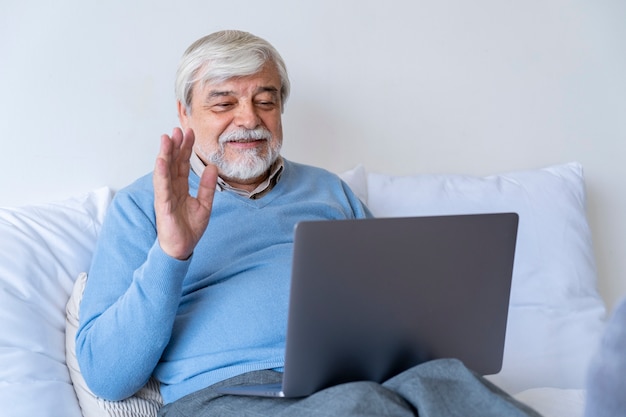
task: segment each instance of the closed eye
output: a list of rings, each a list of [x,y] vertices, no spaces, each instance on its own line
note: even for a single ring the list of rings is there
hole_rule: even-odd
[[[211,107],[213,110],[218,112],[227,111],[233,108],[234,107],[234,103],[228,102],[222,102],[214,104]]]
[[[264,110],[273,110],[275,107],[276,109],[276,103],[273,101],[257,101],[256,104],[256,106]]]

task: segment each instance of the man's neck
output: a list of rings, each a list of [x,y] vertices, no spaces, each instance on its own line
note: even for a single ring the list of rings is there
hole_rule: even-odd
[[[251,192],[257,188],[261,184],[270,176],[271,171],[271,167],[264,173],[258,177],[246,180],[241,180],[229,178],[224,176],[220,174],[220,178],[225,182],[231,187]]]

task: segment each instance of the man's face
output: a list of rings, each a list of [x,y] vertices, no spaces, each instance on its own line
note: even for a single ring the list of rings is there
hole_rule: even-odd
[[[216,165],[221,176],[226,180],[233,180],[237,184],[253,184],[260,178],[262,179],[278,156],[282,143],[281,100],[281,80],[273,64],[267,64],[257,73],[249,76],[235,77],[219,83],[197,83],[193,86],[190,112],[179,102],[177,107],[182,128],[191,128],[194,132],[196,141],[193,149],[204,162]]]

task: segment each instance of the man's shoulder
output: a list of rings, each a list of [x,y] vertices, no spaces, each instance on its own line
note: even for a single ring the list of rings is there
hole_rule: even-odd
[[[154,203],[154,191],[152,179],[152,173],[148,173],[137,179],[133,182],[116,192],[114,200],[118,205],[126,206],[130,204],[142,207],[146,206],[151,207]]]
[[[346,213],[348,217],[369,217],[371,214],[366,207],[339,175],[320,167],[289,161],[285,161],[286,177],[284,190],[291,190],[301,198],[304,192],[304,195],[317,199],[321,197],[338,203],[348,209]]]
[[[136,180],[120,189],[118,193],[132,194],[141,193],[153,193],[153,188],[152,173],[150,172],[136,179]]]
[[[284,159],[285,168],[289,175],[293,175],[302,176],[311,179],[315,178],[329,180],[339,180],[339,176],[323,168],[315,166]]]

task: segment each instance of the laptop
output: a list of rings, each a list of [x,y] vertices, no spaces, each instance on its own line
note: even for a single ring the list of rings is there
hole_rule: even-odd
[[[337,384],[361,380],[381,382],[415,365],[438,358],[458,358],[469,368],[484,376],[501,371],[518,223],[517,213],[489,213],[481,214],[302,222],[296,225],[283,379],[281,384],[223,387],[219,391],[226,394],[285,397],[303,397]]]

